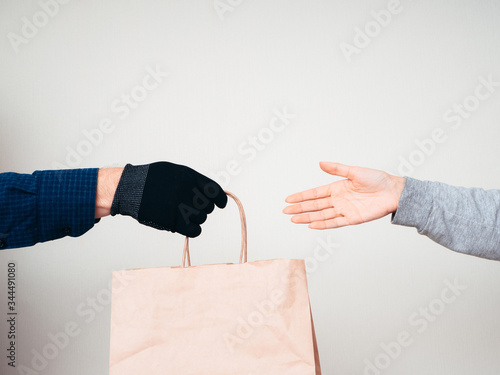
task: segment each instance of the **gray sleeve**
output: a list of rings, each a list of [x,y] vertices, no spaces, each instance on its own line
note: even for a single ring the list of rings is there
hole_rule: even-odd
[[[478,188],[468,188],[451,186],[440,182],[422,181],[411,178],[405,176],[405,184],[396,213],[392,217],[393,224],[415,227],[419,233],[427,236],[436,242],[454,251],[489,259],[500,260],[500,190],[485,190]]]

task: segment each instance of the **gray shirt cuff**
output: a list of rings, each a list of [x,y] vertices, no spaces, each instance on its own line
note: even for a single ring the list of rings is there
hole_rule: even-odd
[[[405,184],[399,202],[397,211],[392,216],[391,221],[393,224],[420,228],[424,228],[432,209],[433,197],[429,190],[431,190],[427,183],[429,181],[422,181],[408,177],[405,177]]]

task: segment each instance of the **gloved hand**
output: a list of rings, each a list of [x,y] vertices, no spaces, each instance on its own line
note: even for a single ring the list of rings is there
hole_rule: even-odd
[[[201,225],[214,208],[214,204],[223,209],[227,203],[227,196],[222,189],[216,182],[188,167],[167,162],[158,162],[152,164],[136,166],[129,164],[125,166],[116,190],[111,208],[111,215],[121,214],[130,216],[143,224],[157,229],[180,233],[189,237],[197,237],[201,232]]]

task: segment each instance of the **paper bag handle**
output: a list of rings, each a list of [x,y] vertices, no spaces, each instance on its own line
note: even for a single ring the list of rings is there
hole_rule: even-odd
[[[232,193],[228,191],[224,192],[235,201],[239,209],[240,216],[241,222],[241,227],[242,237],[240,255],[239,263],[247,262],[247,233],[246,218],[244,210],[240,200]],[[185,268],[186,257],[188,262],[188,266],[191,266],[189,248],[189,238],[186,236],[182,259],[181,268]]]

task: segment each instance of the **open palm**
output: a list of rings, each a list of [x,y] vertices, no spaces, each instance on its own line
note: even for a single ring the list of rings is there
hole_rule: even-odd
[[[347,166],[339,163],[321,162],[320,166],[326,173],[347,178],[330,184],[293,194],[286,198],[286,203],[293,203],[282,211],[287,214],[293,214],[292,221],[296,223],[309,223],[309,227],[315,229],[326,229],[358,224],[374,220],[396,211],[401,192],[404,186],[404,178],[394,176],[382,171],[367,168]]]

